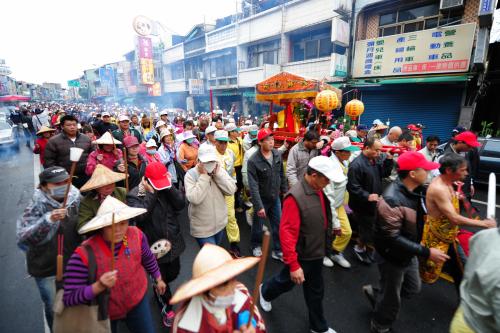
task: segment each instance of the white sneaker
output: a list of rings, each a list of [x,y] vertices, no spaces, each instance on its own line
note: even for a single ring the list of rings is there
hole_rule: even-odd
[[[311,329],[310,332],[313,333],[337,333],[334,329],[330,328],[328,328],[328,330],[324,332],[321,332],[315,331]]]
[[[331,254],[330,259],[337,264],[342,267],[347,269],[351,267],[351,265],[345,258],[342,253],[338,253],[340,254],[332,255]]]
[[[269,312],[273,309],[272,308],[271,302],[266,301],[263,296],[262,293],[262,285],[264,284],[260,284],[259,289],[259,295],[260,293],[259,302],[261,307],[264,312]]]
[[[253,257],[254,256],[255,257],[261,257],[262,255],[262,250],[260,246],[256,247],[252,250]]]
[[[280,251],[272,251],[271,257],[276,260],[278,260],[282,262],[283,262],[283,253]]]
[[[333,267],[334,265],[333,261],[328,257],[326,255],[323,259],[323,265],[326,267]]]

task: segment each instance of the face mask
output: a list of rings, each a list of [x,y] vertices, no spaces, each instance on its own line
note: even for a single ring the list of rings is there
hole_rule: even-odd
[[[192,138],[184,140],[187,141],[185,142],[189,144],[193,143],[194,139],[195,138]]]
[[[231,306],[234,300],[234,294],[226,296],[222,296],[216,297],[211,294],[210,295],[213,299],[214,297],[214,301],[210,300],[208,302],[211,306],[219,308],[225,309]]]
[[[204,167],[207,172],[208,173],[212,173],[214,170],[217,164],[217,162],[213,161],[211,162],[204,163]]]
[[[149,149],[145,151],[148,153],[146,154],[153,155],[157,152],[156,149]]]
[[[49,189],[49,191],[50,195],[54,198],[64,198],[67,186],[66,185],[62,185],[60,186],[54,187]]]

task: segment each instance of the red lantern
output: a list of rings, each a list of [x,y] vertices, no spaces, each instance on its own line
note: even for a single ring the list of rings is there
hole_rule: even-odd
[[[330,90],[324,90],[320,92],[316,96],[315,100],[315,104],[317,109],[323,112],[329,112],[338,107],[339,103],[337,95],[334,91]]]
[[[352,120],[357,120],[360,115],[364,112],[364,103],[357,99],[354,99],[350,101],[345,105],[345,114],[349,116]]]

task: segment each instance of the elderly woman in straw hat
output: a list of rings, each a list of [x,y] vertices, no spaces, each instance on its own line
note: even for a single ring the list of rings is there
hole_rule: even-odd
[[[146,236],[136,227],[129,227],[128,220],[145,213],[146,209],[130,207],[109,195],[99,208],[97,216],[79,230],[80,234],[94,233],[91,237],[85,241],[75,251],[68,262],[64,276],[64,292],[63,301],[65,306],[69,307],[89,303],[102,293],[109,290],[108,313],[113,333],[117,331],[117,322],[123,320],[131,332],[151,333],[155,332],[152,319],[147,292],[148,285],[146,272],[156,280],[156,287],[161,295],[165,292],[166,286],[161,277],[156,260],[149,247]],[[88,279],[89,271],[88,262],[89,250],[94,254],[96,265],[96,282],[89,284]],[[114,244],[114,257],[110,251]]]
[[[199,332],[204,333],[232,333],[236,332],[247,333],[258,333],[265,332],[265,325],[257,307],[254,311],[251,325],[247,325],[250,315],[253,302],[247,288],[242,284],[235,280],[235,277],[258,263],[261,258],[251,257],[233,259],[225,249],[212,244],[205,244],[194,260],[191,280],[180,287],[171,300],[171,304],[183,302],[175,318],[172,332],[177,333]]]
[[[78,223],[78,228],[80,228],[93,218],[95,217],[102,202],[109,196],[111,196],[125,203],[127,193],[125,188],[121,187],[117,187],[117,182],[122,182],[127,176],[123,173],[114,172],[101,164],[98,164],[95,169],[90,179],[84,184],[80,190],[83,193],[88,192],[82,200],[80,204]]]
[[[51,138],[56,131],[55,129],[50,128],[46,126],[42,126],[38,132],[36,133],[38,137],[35,142],[33,153],[41,155],[40,156],[40,162],[43,167],[44,162],[44,158],[45,148],[49,139]]]
[[[85,171],[88,176],[91,176],[95,169],[98,164],[101,164],[112,170],[122,159],[122,153],[120,149],[116,149],[116,145],[121,145],[122,143],[112,137],[111,133],[106,132],[98,139],[92,142],[97,145],[97,149],[90,153],[88,157]]]

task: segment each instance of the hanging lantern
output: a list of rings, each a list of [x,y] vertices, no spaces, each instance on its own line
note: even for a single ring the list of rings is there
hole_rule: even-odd
[[[317,109],[323,112],[329,112],[338,107],[339,103],[337,95],[334,91],[330,90],[324,90],[320,92],[316,96],[315,100],[315,104]]]
[[[364,103],[357,99],[354,99],[350,101],[345,105],[345,114],[351,118],[353,120],[357,120],[360,115],[364,112]]]

